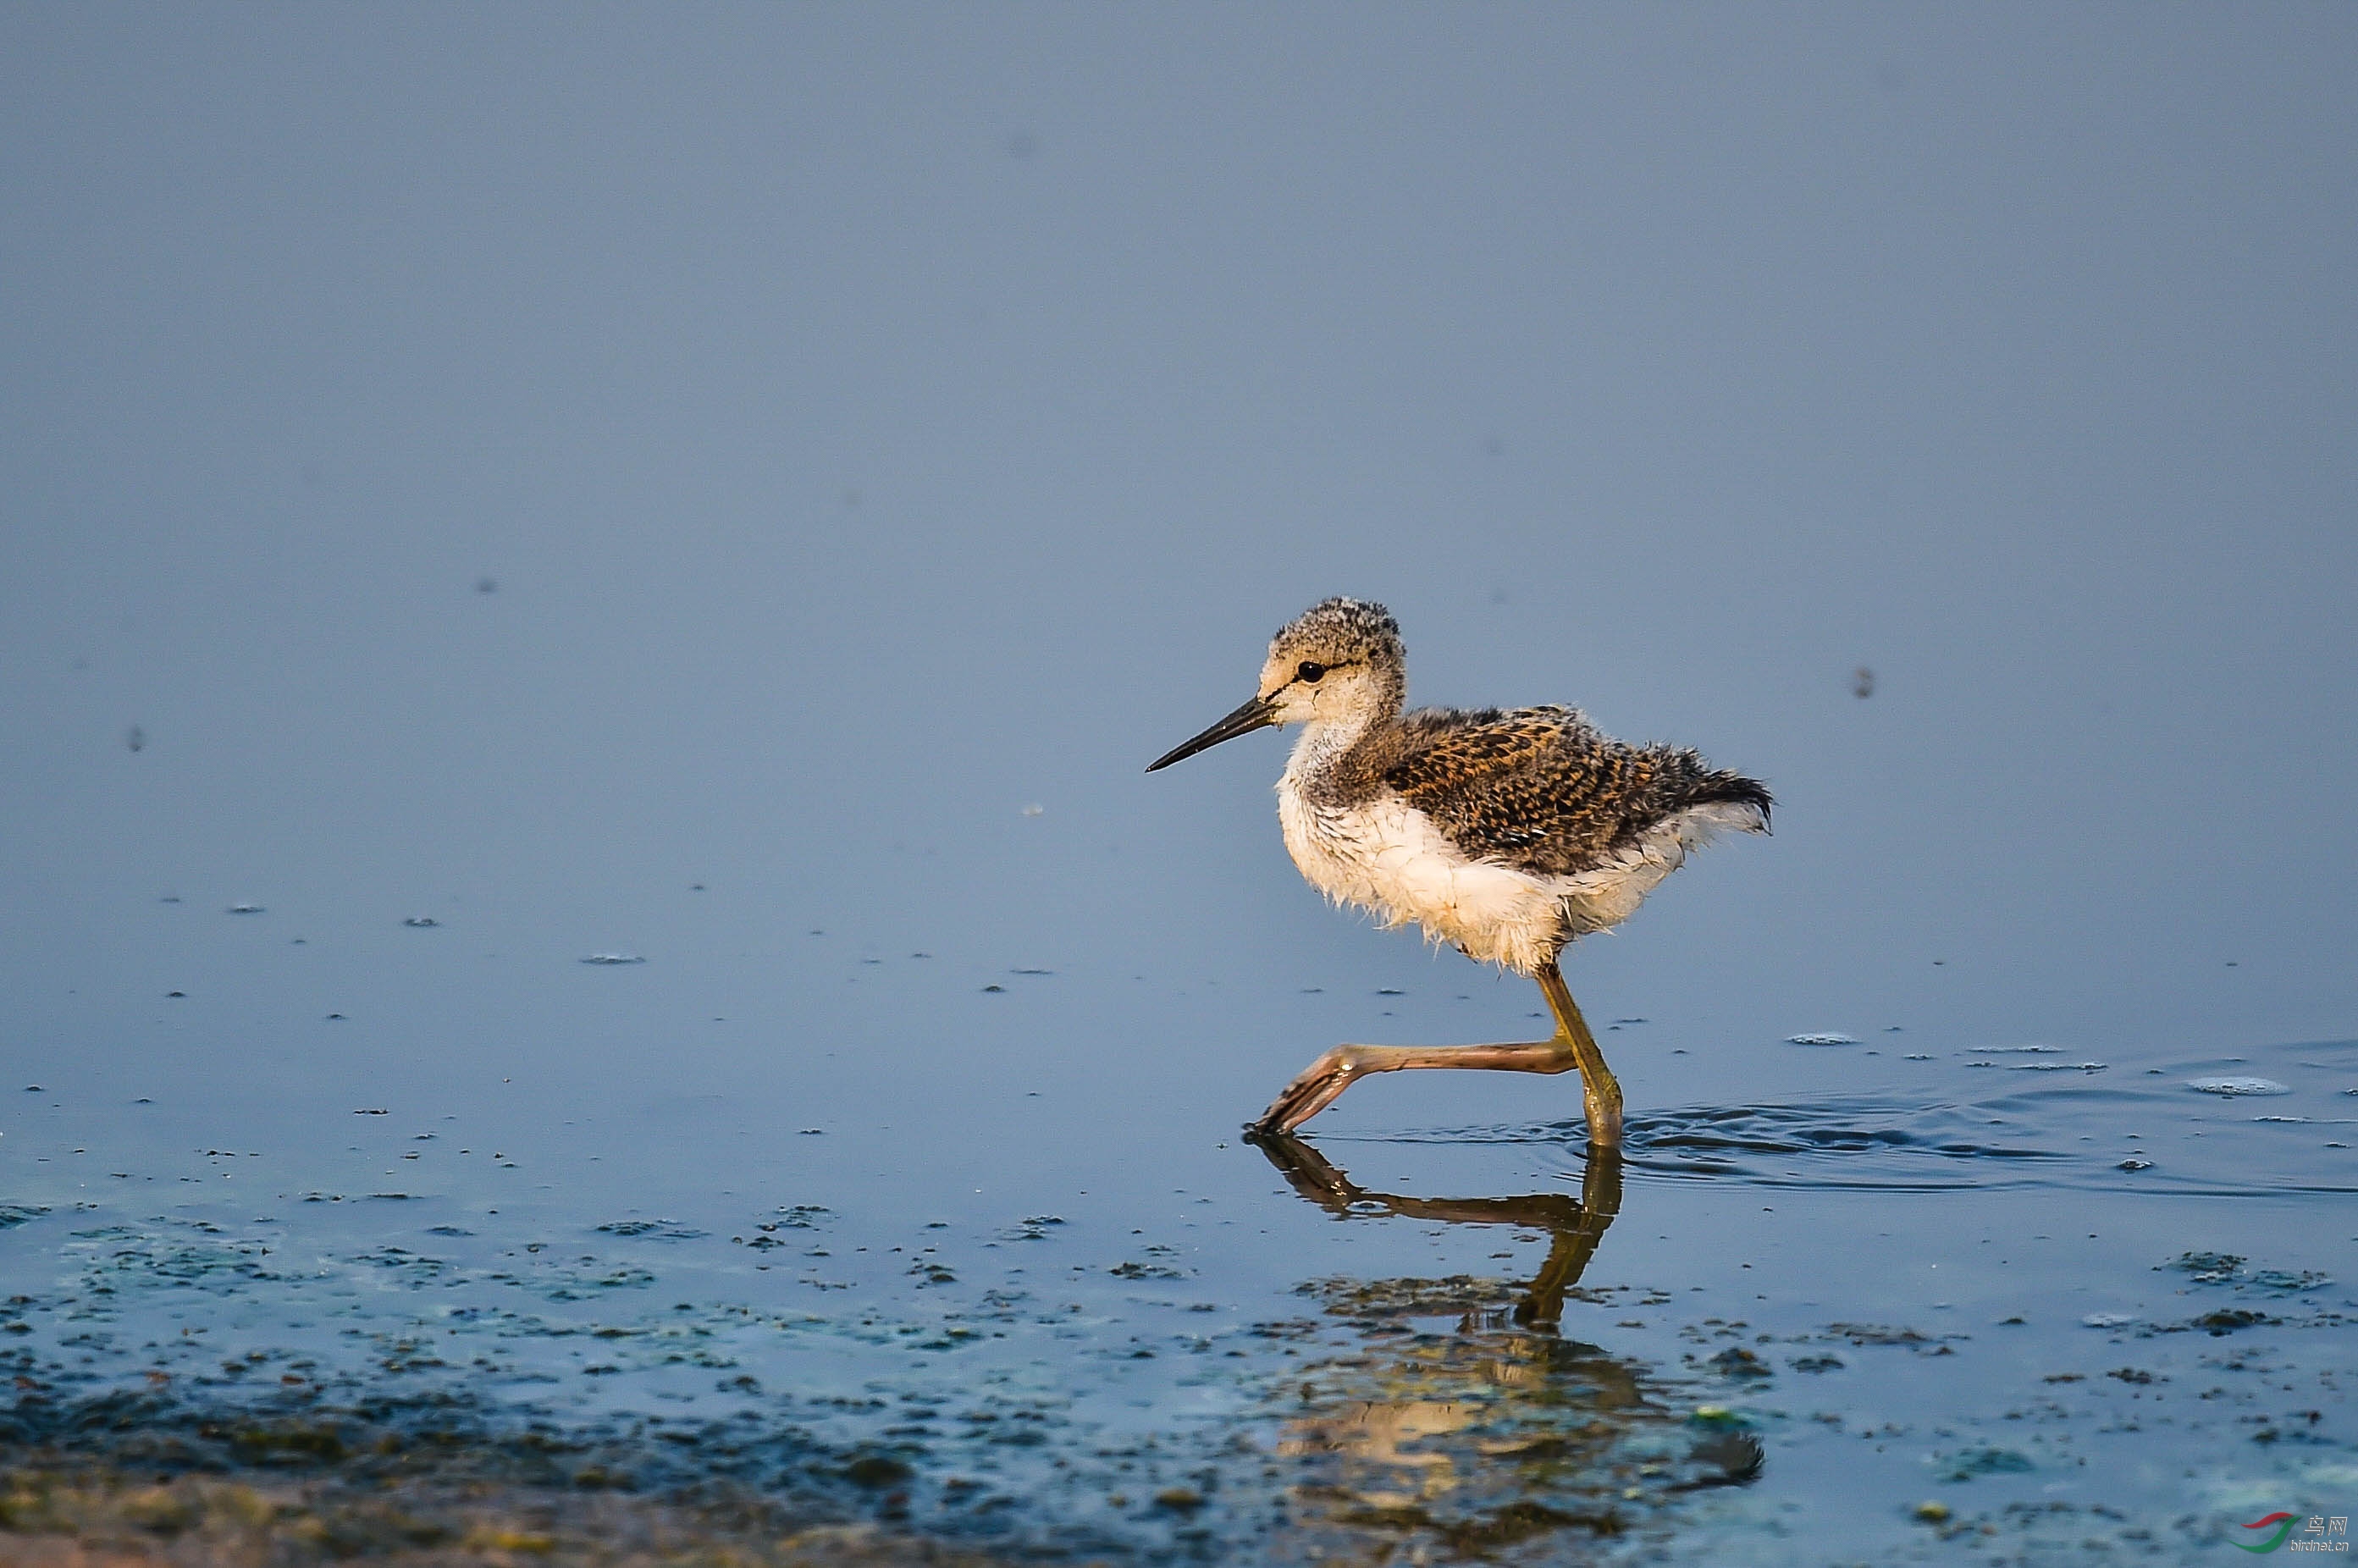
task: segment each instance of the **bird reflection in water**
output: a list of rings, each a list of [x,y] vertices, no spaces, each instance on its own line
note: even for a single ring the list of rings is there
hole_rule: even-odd
[[[1263,1133],[1257,1143],[1297,1193],[1342,1219],[1389,1217],[1543,1231],[1552,1242],[1545,1262],[1528,1283],[1475,1278],[1314,1281],[1299,1288],[1359,1336],[1304,1364],[1278,1396],[1279,1453],[1303,1468],[1286,1533],[1329,1562],[1551,1561],[1586,1560],[1606,1539],[1639,1548],[1676,1530],[1667,1507],[1684,1493],[1752,1481],[1763,1464],[1759,1443],[1747,1431],[1694,1414],[1648,1367],[1557,1333],[1566,1299],[1605,1299],[1581,1292],[1580,1281],[1622,1204],[1621,1161],[1617,1150],[1594,1151],[1577,1198],[1559,1192],[1507,1197],[1430,1198],[1368,1191],[1300,1139]]]

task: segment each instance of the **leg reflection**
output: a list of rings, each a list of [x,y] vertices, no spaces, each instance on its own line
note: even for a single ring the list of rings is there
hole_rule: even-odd
[[[1760,1473],[1762,1452],[1752,1433],[1699,1425],[1691,1418],[1693,1395],[1647,1363],[1561,1335],[1560,1319],[1622,1205],[1622,1162],[1617,1149],[1593,1144],[1578,1196],[1561,1192],[1502,1197],[1432,1198],[1368,1190],[1298,1138],[1263,1133],[1258,1146],[1297,1194],[1339,1218],[1386,1217],[1544,1231],[1552,1243],[1537,1275],[1520,1286],[1479,1278],[1319,1279],[1297,1287],[1353,1333],[1342,1338],[1312,1323],[1266,1325],[1312,1345],[1271,1390],[1271,1411],[1282,1422],[1274,1455],[1291,1466],[1289,1516],[1274,1542],[1282,1559],[1394,1563],[1487,1559],[1504,1553],[1585,1562],[1582,1542],[1673,1528],[1676,1500],[1694,1490],[1747,1484]],[[1619,1301],[1622,1286],[1581,1292],[1584,1302]]]
[[[1565,1293],[1579,1282],[1604,1235],[1619,1213],[1622,1195],[1622,1157],[1617,1146],[1592,1147],[1579,1198],[1554,1193],[1493,1198],[1426,1198],[1375,1192],[1360,1187],[1309,1144],[1289,1133],[1262,1133],[1255,1143],[1299,1195],[1340,1217],[1387,1216],[1477,1225],[1503,1225],[1546,1230],[1552,1239],[1549,1257],[1513,1310],[1518,1324],[1550,1330],[1560,1321]]]

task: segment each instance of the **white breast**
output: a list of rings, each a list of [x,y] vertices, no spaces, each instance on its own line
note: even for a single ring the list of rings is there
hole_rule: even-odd
[[[1547,880],[1465,856],[1429,819],[1390,791],[1361,806],[1321,808],[1305,798],[1289,773],[1279,786],[1281,821],[1288,851],[1305,878],[1331,899],[1368,910],[1390,927],[1416,922],[1434,939],[1451,942],[1476,958],[1531,974],[1550,960],[1562,943],[1561,895]]]

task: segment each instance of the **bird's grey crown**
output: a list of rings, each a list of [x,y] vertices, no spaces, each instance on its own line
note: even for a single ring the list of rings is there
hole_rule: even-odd
[[[1380,671],[1402,672],[1405,662],[1404,646],[1396,620],[1382,604],[1334,596],[1313,606],[1282,628],[1271,640],[1271,655],[1294,662],[1308,660],[1330,665],[1358,662]]]

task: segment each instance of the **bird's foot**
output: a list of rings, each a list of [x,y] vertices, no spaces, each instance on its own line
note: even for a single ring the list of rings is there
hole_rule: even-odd
[[[1367,1068],[1366,1048],[1340,1044],[1325,1053],[1302,1072],[1280,1094],[1249,1130],[1260,1135],[1286,1135],[1340,1097]]]

